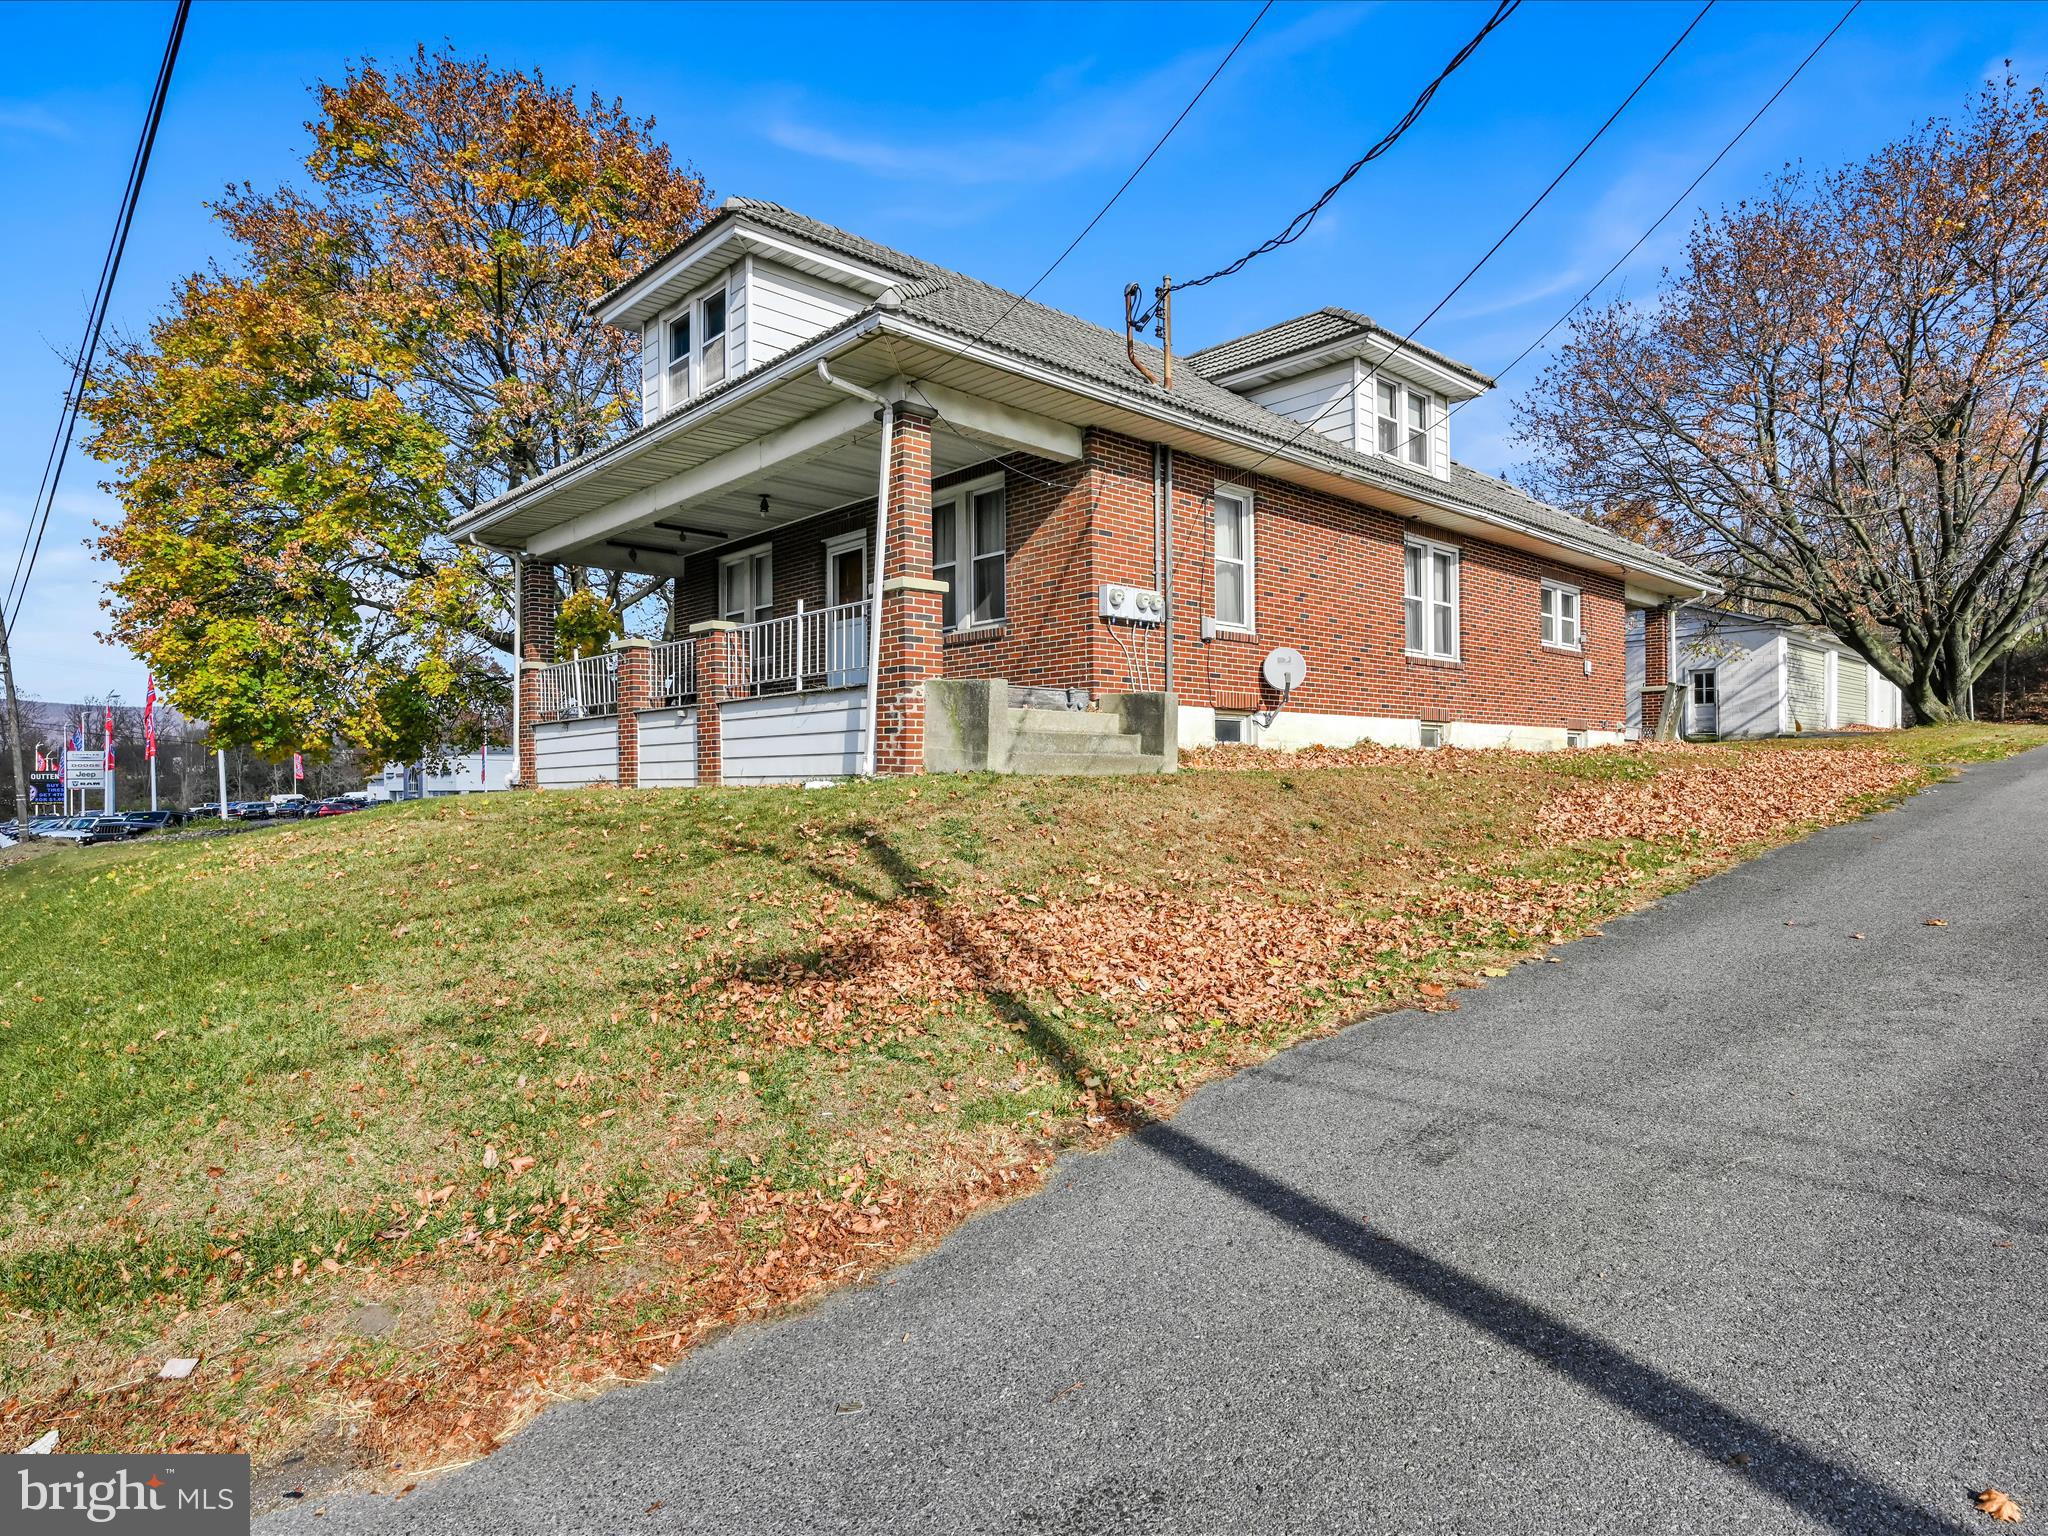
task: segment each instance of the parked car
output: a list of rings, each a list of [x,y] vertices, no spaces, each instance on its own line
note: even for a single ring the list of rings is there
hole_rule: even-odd
[[[41,834],[54,840],[68,841],[83,845],[122,840],[129,835],[120,824],[121,818],[102,816],[81,816],[66,819]]]
[[[275,808],[267,801],[247,801],[230,804],[229,816],[234,819],[249,820],[265,820],[273,818]]]
[[[123,818],[140,832],[164,830],[177,825],[182,819],[182,813],[172,810],[165,809],[153,811],[136,811],[125,813]]]
[[[345,814],[365,809],[366,805],[362,802],[342,798],[319,802],[311,813],[317,817],[327,817]]]

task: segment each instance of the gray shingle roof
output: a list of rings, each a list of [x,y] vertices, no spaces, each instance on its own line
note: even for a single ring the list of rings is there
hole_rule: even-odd
[[[1137,376],[1129,366],[1123,335],[768,202],[734,198],[662,261],[736,217],[908,280],[895,291],[895,312],[966,342],[1108,389],[1136,408],[1198,418],[1240,434],[1294,460],[1310,462],[1410,497],[1508,519],[1541,536],[1554,536],[1695,582],[1703,579],[1686,566],[1527,495],[1493,477],[1454,463],[1447,478],[1344,446],[1214,383],[1193,368],[1179,368],[1172,392]],[[665,417],[596,452],[605,456],[661,427]],[[1158,349],[1140,345],[1139,354],[1157,377],[1164,359]],[[1318,311],[1352,326],[1371,322],[1346,310]],[[850,327],[874,312],[872,305],[841,324]],[[499,502],[522,496],[539,482],[528,482]]]
[[[1427,359],[1491,388],[1492,377],[1429,347],[1387,331],[1366,315],[1333,305],[1188,354],[1184,361],[1209,378],[1221,378],[1344,341],[1380,338],[1400,345],[1400,350]]]

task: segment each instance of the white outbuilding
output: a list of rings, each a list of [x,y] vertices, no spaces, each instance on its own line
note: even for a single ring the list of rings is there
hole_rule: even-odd
[[[1836,635],[1789,621],[1740,612],[1685,607],[1673,615],[1672,684],[1686,707],[1685,733],[1695,737],[1747,738],[1857,726],[1896,728],[1904,722],[1900,690]],[[1627,639],[1627,735],[1640,735],[1645,650],[1642,614],[1632,614]]]

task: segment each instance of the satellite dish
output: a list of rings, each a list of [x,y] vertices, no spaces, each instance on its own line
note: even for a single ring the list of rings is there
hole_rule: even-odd
[[[1302,653],[1294,648],[1280,647],[1268,653],[1262,664],[1262,675],[1269,686],[1285,695],[1300,686],[1307,675],[1307,662]]]

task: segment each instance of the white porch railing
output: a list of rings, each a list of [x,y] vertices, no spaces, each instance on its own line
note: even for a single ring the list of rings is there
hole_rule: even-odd
[[[607,653],[587,658],[556,663],[537,670],[536,723],[583,718],[617,713],[616,657]]]
[[[732,684],[736,693],[752,695],[865,685],[868,673],[870,604],[865,600],[797,613],[744,626],[725,633]]]
[[[678,706],[694,702],[697,696],[696,667],[696,640],[691,637],[656,644],[651,650],[651,699],[658,706]]]

